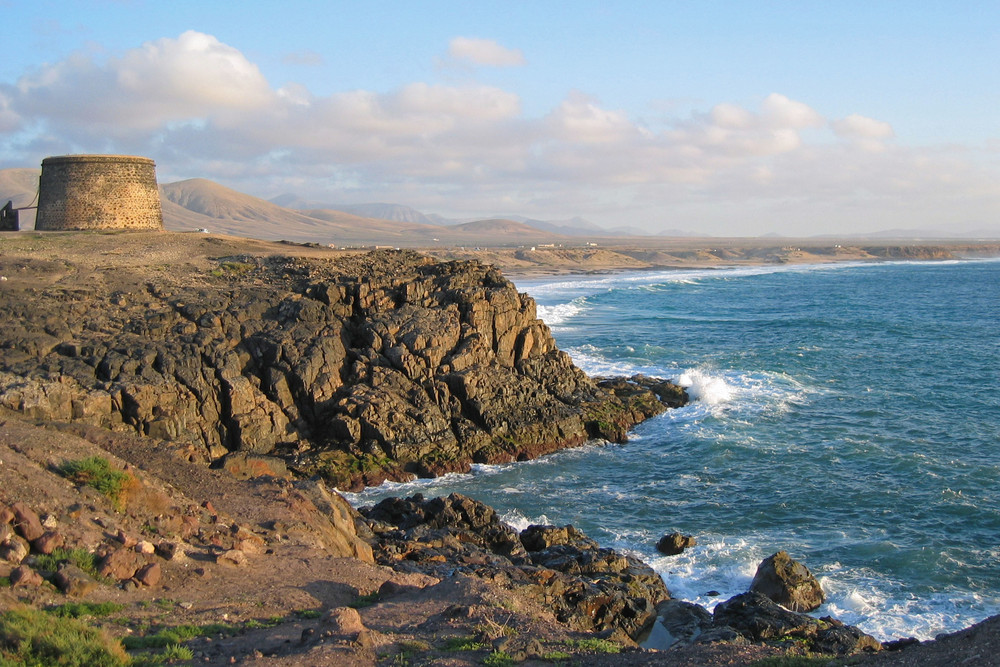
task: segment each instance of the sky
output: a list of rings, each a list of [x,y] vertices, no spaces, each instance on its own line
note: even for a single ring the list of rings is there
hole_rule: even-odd
[[[154,158],[161,184],[200,176],[265,200],[288,192],[323,204],[394,203],[457,219],[521,215],[549,221],[580,217],[608,228],[624,226],[655,234],[675,230],[719,236],[855,234],[897,229],[1000,232],[1000,1],[927,2],[921,0],[572,2],[538,0],[472,1],[259,2],[104,0],[77,1],[0,0],[4,31],[0,60],[0,167],[38,167],[45,156],[81,153],[125,153]]]

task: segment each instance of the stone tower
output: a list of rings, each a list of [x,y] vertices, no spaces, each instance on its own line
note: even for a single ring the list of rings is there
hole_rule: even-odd
[[[142,157],[115,155],[69,155],[44,158],[41,165],[38,206],[35,229],[43,231],[84,230],[163,230],[161,203],[156,181],[154,160]]]

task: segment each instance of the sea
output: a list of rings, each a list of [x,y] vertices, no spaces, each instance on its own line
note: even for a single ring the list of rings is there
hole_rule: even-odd
[[[395,495],[463,493],[492,505],[511,524],[521,529],[532,523],[573,524],[600,543],[640,557],[662,575],[673,596],[709,607],[747,590],[759,561],[781,549],[810,568],[828,596],[816,616],[832,615],[883,640],[912,636],[922,640],[960,629],[1000,612],[1000,260],[815,264],[637,272],[515,281],[519,289],[532,295],[561,348],[589,375],[647,375],[671,378],[687,388],[693,402],[636,426],[625,445],[596,442],[527,462],[475,467],[471,474],[385,485],[347,496],[357,506]],[[695,537],[698,545],[677,556],[665,557],[654,549],[659,537],[675,530]]]

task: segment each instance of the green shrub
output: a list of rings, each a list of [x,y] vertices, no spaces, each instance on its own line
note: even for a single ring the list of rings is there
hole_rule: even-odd
[[[595,653],[616,654],[621,651],[621,647],[613,642],[603,639],[591,638],[576,640],[567,640],[565,645],[578,649]]]
[[[124,605],[110,602],[100,603],[76,602],[72,602],[45,609],[46,612],[60,617],[69,618],[80,618],[85,616],[100,617],[107,616],[118,612],[124,609]]]
[[[516,661],[508,654],[502,651],[496,651],[491,653],[483,660],[483,664],[492,667],[507,667],[515,664]]]
[[[16,610],[0,613],[0,665],[11,666],[42,667],[48,665],[56,665],[68,667],[124,667],[131,663],[120,643],[108,637],[98,630],[76,619],[55,617],[36,610]]]
[[[348,606],[356,609],[368,607],[378,602],[379,596],[377,592],[375,592],[365,595],[361,595],[355,600],[349,603]]]
[[[122,496],[131,479],[129,474],[112,468],[108,460],[99,456],[93,456],[82,459],[66,461],[56,470],[62,475],[76,484],[90,486],[111,500],[117,509],[121,509],[123,500]]]
[[[94,577],[99,577],[97,570],[97,556],[85,549],[81,548],[68,549],[62,548],[56,548],[51,554],[33,556],[35,567],[40,570],[50,572],[56,572],[61,564],[65,562],[73,564]]]
[[[843,665],[850,664],[849,659],[843,660],[836,660],[832,655],[822,656],[814,655],[812,656],[775,656],[760,659],[751,663],[750,667],[824,667],[832,665]]]
[[[476,638],[471,636],[461,636],[459,637],[451,637],[447,638],[441,648],[445,651],[473,651],[490,648],[489,644],[480,641]]]

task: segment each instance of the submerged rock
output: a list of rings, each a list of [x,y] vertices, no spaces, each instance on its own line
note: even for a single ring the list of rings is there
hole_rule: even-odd
[[[677,555],[689,548],[697,545],[697,541],[694,537],[683,535],[680,533],[675,532],[663,536],[657,543],[656,547],[658,551],[666,555]]]

